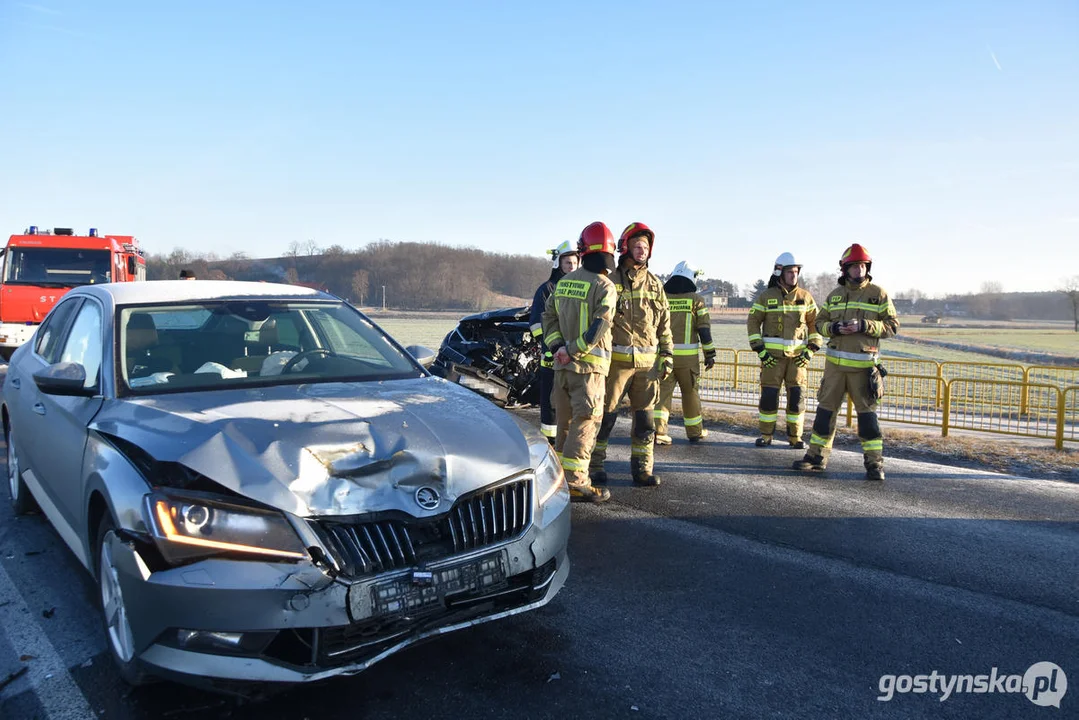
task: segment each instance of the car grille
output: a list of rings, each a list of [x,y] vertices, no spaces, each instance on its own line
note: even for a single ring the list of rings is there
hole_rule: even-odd
[[[410,567],[422,562],[436,561],[456,554],[486,547],[516,538],[530,526],[532,521],[532,477],[508,483],[459,499],[446,515],[431,519],[410,519],[392,518],[353,523],[323,521],[321,525],[331,550],[338,560],[344,575],[354,577]]]

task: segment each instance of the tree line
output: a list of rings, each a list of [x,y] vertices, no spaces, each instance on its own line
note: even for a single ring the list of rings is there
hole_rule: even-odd
[[[899,312],[925,315],[931,313],[950,316],[990,320],[1066,320],[1074,322],[1075,331],[1079,333],[1079,276],[1062,279],[1059,289],[1040,292],[1005,292],[1000,282],[984,282],[977,293],[951,294],[941,297],[930,297],[915,288],[890,293]],[[823,303],[832,289],[837,286],[838,272],[823,272],[801,276],[799,283],[812,294],[818,305]],[[766,280],[759,280],[748,290],[754,299],[766,288]]]
[[[504,304],[505,296],[531,299],[536,287],[550,275],[550,261],[541,257],[517,254],[497,254],[470,248],[459,248],[433,243],[397,242],[381,240],[360,249],[350,250],[337,246],[326,248],[297,246],[284,256],[272,258],[253,258],[240,252],[223,259],[213,254],[195,254],[179,248],[168,254],[147,256],[147,278],[153,280],[178,278],[181,269],[188,269],[204,279],[282,282],[312,286],[334,294],[358,305],[382,306],[384,296],[387,307],[423,309],[483,309]]]

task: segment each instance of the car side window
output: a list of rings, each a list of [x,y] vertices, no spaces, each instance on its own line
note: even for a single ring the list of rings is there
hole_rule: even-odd
[[[38,330],[36,336],[35,352],[43,358],[47,363],[52,364],[58,361],[61,340],[70,320],[81,303],[80,297],[67,300],[63,300],[50,312],[42,326]]]
[[[86,373],[86,379],[84,387],[91,388],[96,386],[102,358],[101,319],[101,312],[95,303],[86,301],[76,317],[69,332],[59,362],[74,362],[83,366]]]

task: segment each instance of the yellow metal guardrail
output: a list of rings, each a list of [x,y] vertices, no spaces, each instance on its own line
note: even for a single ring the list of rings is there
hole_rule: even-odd
[[[1007,363],[964,363],[887,357],[882,363],[889,371],[885,385],[885,394],[877,411],[882,420],[941,428],[942,436],[947,436],[950,429],[958,429],[1051,439],[1059,450],[1066,441],[1079,441],[1079,367],[1029,366]],[[760,362],[755,352],[748,350],[718,349],[715,367],[702,373],[699,390],[702,402],[757,407],[760,395]],[[810,362],[805,393],[807,411],[816,411],[816,398],[825,362],[822,352]],[[848,401],[845,413],[847,427],[853,424],[853,409]]]

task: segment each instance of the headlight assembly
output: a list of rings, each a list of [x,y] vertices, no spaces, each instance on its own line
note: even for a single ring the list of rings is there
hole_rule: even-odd
[[[535,471],[535,479],[537,496],[541,507],[548,503],[552,498],[564,494],[564,501],[569,502],[569,491],[560,461],[547,441],[529,447],[534,458],[539,457]]]
[[[300,560],[308,558],[308,554],[300,539],[285,517],[280,513],[192,495],[154,493],[147,496],[147,510],[155,541],[165,558],[172,562],[196,559],[200,557],[221,554],[233,554],[287,560]]]

